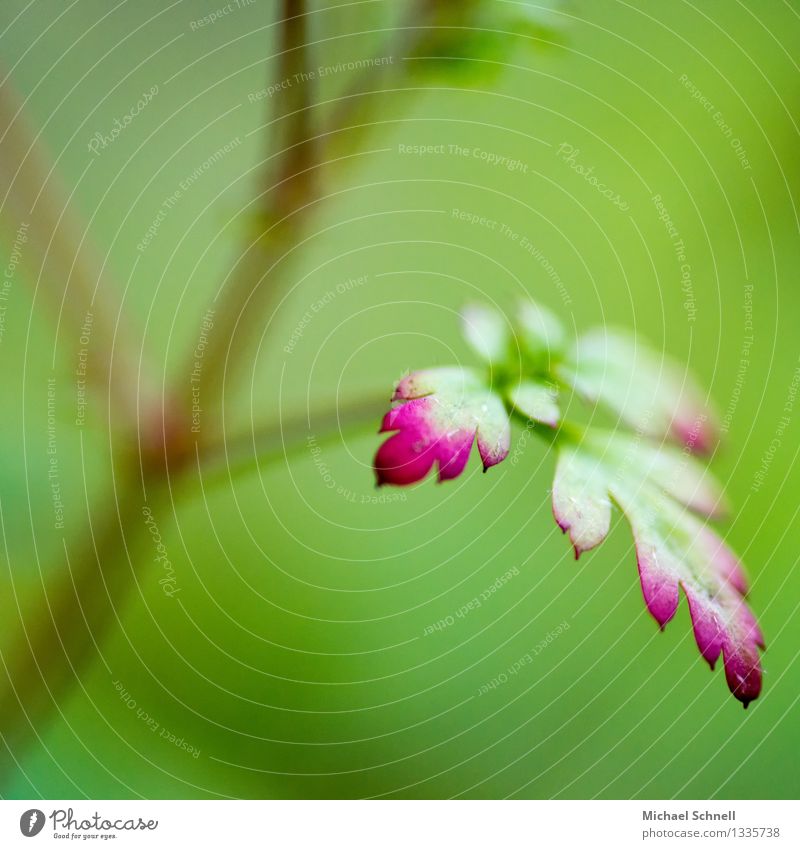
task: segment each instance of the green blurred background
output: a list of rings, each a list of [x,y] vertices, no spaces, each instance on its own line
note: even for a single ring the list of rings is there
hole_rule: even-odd
[[[472,359],[459,333],[457,311],[466,300],[486,298],[508,309],[525,293],[550,306],[571,329],[606,323],[631,328],[693,370],[724,418],[728,430],[712,464],[735,508],[723,533],[747,563],[753,582],[752,603],[767,637],[764,695],[745,712],[696,653],[685,604],[662,635],[643,606],[629,530],[618,521],[608,542],[576,564],[549,511],[553,460],[533,437],[518,458],[482,475],[475,459],[456,483],[376,492],[370,467],[378,422],[306,445],[236,470],[178,479],[156,515],[181,593],[166,597],[148,539],[137,553],[136,587],[87,667],[26,743],[5,759],[0,790],[5,797],[409,797],[796,798],[800,791],[798,514],[798,410],[790,410],[799,362],[798,138],[800,6],[797,2],[576,2],[536,12],[531,32],[445,38],[436,60],[391,53],[398,72],[359,114],[374,127],[318,170],[326,198],[309,216],[303,242],[274,272],[285,295],[260,322],[242,381],[226,391],[225,432],[231,438],[312,408],[383,393],[408,369]],[[276,81],[278,4],[255,0],[207,26],[191,27],[223,2],[4,1],[0,10],[0,56],[93,239],[126,291],[124,314],[149,376],[159,385],[178,374],[251,224],[247,205],[271,142],[270,111],[277,97],[248,98]],[[66,529],[54,529],[47,469],[46,379],[71,387],[74,359],[53,354],[54,323],[20,275],[11,289],[2,342],[2,646],[4,659],[42,610],[37,588],[64,565],[64,538],[86,537],[89,518],[114,496],[109,456],[118,437],[102,405],[90,405],[88,425],[78,434],[72,402],[59,403],[57,428]],[[334,67],[376,54],[409,4],[384,1],[313,7],[314,65],[335,68],[313,84],[314,116],[328,114],[361,73],[367,91],[373,74]],[[144,251],[136,249],[165,199],[200,164],[237,137],[240,141],[182,195]],[[158,95],[98,157],[86,148],[95,131],[105,133],[155,84]],[[625,204],[615,206],[558,154],[565,143]],[[490,693],[478,692],[555,631],[548,647]],[[339,283],[367,276],[330,299],[289,343],[304,314]],[[504,31],[510,3],[488,2],[484,28]],[[658,193],[685,245],[682,261],[652,199]],[[513,576],[467,616],[455,614],[510,569]],[[480,158],[481,150],[519,162],[513,170]],[[781,440],[759,486],[757,476],[775,435]],[[491,220],[494,228],[457,219],[454,209]],[[3,220],[4,251],[11,251],[15,223]],[[424,156],[404,151],[413,144],[445,146]],[[682,288],[683,263],[690,264],[690,290]]]

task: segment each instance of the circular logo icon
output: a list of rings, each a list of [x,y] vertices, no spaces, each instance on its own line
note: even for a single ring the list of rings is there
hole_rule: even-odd
[[[22,834],[28,837],[32,837],[38,834],[44,826],[45,822],[45,815],[40,809],[31,809],[24,812],[20,818],[20,829]]]

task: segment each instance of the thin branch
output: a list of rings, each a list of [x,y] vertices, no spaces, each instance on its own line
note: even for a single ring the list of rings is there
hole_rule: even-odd
[[[361,430],[368,426],[376,429],[389,404],[388,396],[385,392],[326,408],[289,416],[276,423],[270,423],[255,429],[250,433],[233,438],[224,439],[205,445],[200,457],[204,482],[218,480],[229,480],[295,453],[302,447],[307,447],[309,437],[320,443]]]
[[[273,167],[264,170],[262,200],[258,216],[262,226],[259,234],[244,250],[230,279],[225,282],[225,289],[204,360],[203,393],[206,399],[217,399],[221,394],[221,382],[229,362],[229,350],[241,337],[245,324],[249,325],[253,313],[263,314],[264,300],[272,287],[261,285],[264,276],[275,262],[281,248],[294,243],[300,230],[300,213],[319,193],[314,166],[318,160],[311,127],[311,89],[305,81],[296,82],[295,78],[310,71],[307,42],[308,15],[305,0],[283,0],[278,78],[282,80],[292,80],[292,84],[280,91],[279,116],[274,120],[279,154]]]
[[[430,0],[418,0],[409,7],[406,23],[395,30],[389,42],[381,47],[375,58],[393,57],[393,63],[378,62],[370,66],[371,89],[364,88],[360,74],[338,101],[336,106],[316,131],[310,126],[314,108],[311,98],[313,90],[308,82],[294,84],[285,90],[289,94],[280,119],[282,147],[278,166],[267,181],[261,213],[262,233],[246,247],[226,286],[207,351],[203,374],[203,395],[209,409],[223,394],[223,381],[234,379],[242,365],[244,348],[254,327],[263,324],[278,293],[276,282],[264,280],[267,274],[280,275],[276,271],[281,261],[299,241],[309,218],[316,212],[316,205],[324,196],[317,171],[333,154],[345,131],[351,148],[371,130],[371,122],[359,119],[371,95],[379,93],[385,77],[405,74],[406,68],[402,61],[427,35],[426,26],[434,16],[436,4]],[[307,54],[307,17],[304,2],[284,1],[284,14],[291,9],[294,13],[283,21],[283,41],[281,57],[281,79],[294,78],[295,74],[310,70]]]
[[[291,81],[289,87],[281,90],[279,104],[282,119],[279,125],[282,138],[279,142],[284,154],[279,158],[275,178],[267,180],[266,189],[279,184],[281,195],[279,202],[283,218],[300,208],[306,197],[315,195],[317,190],[313,183],[316,178],[316,172],[307,166],[317,161],[314,149],[313,130],[311,125],[314,84],[310,74],[312,70],[309,54],[308,15],[305,0],[283,0],[282,37],[282,51],[279,56],[279,79]]]
[[[34,285],[34,308],[42,300],[57,322],[59,333],[54,335],[54,352],[61,338],[67,339],[69,355],[77,357],[77,350],[86,349],[85,380],[101,393],[109,393],[115,409],[130,417],[135,411],[136,346],[125,326],[117,327],[123,291],[116,281],[111,280],[106,266],[92,247],[75,211],[75,204],[59,182],[48,162],[48,158],[25,119],[18,99],[7,81],[0,89],[0,127],[4,128],[0,141],[0,207],[6,226],[18,235],[13,249],[17,252],[20,272]]]
[[[190,469],[187,418],[192,402],[179,382],[144,424],[151,444],[142,468],[132,462],[118,482],[119,497],[95,523],[99,530],[86,550],[71,557],[72,571],[57,573],[45,595],[41,624],[20,636],[7,654],[15,661],[7,670],[10,686],[0,699],[0,727],[6,746],[21,746],[35,734],[47,711],[59,706],[66,690],[74,684],[136,583],[134,556],[148,531],[140,513],[145,482],[148,504],[161,503],[177,475]],[[264,306],[276,286],[260,286],[264,273],[298,242],[310,209],[322,197],[316,178],[306,174],[326,159],[326,152],[314,149],[308,124],[312,111],[310,89],[300,85],[304,100],[283,114],[296,144],[284,139],[282,160],[277,169],[280,186],[291,186],[291,190],[271,190],[261,216],[267,236],[255,240],[246,252],[225,292],[225,310],[218,315],[206,354],[203,378],[207,390],[213,388],[220,398],[225,369],[242,361],[239,339],[266,314]],[[37,216],[36,256],[42,268],[46,261],[56,283],[68,275],[71,294],[64,304],[81,320],[86,304],[94,304],[97,313],[114,317],[119,309],[99,304],[100,292],[116,291],[101,283],[100,266],[75,234],[80,232],[74,223],[56,226],[67,205],[60,193],[53,194],[53,180],[39,155],[33,153],[32,134],[23,131],[7,91],[0,90],[0,122],[9,128],[0,151],[0,191],[5,193],[4,211],[13,216]],[[284,438],[338,433],[338,429],[376,421],[386,406],[385,396],[319,414],[277,430],[272,428],[231,443],[210,443],[207,455],[200,445],[202,458],[226,471],[230,463],[258,463]],[[284,2],[283,54],[286,71],[304,64],[306,14],[304,2]],[[347,96],[333,117],[325,139],[351,124],[362,100],[360,96]],[[91,341],[99,363],[111,363],[111,338],[98,331]],[[414,4],[416,38],[424,36],[425,12],[432,12],[435,2]],[[123,380],[115,364],[113,379],[114,393],[137,383]],[[63,290],[49,285],[46,297],[55,309]],[[403,30],[394,56],[412,48],[407,45],[409,31]],[[393,72],[403,70],[399,63],[388,67]],[[34,211],[30,210],[31,199],[39,197]],[[236,350],[229,345],[236,329]]]
[[[142,515],[143,495],[138,485],[138,471],[131,465],[119,481],[119,500],[108,510],[108,496],[102,500],[97,521],[93,522],[88,504],[89,529],[64,546],[64,557],[55,569],[44,570],[41,586],[32,592],[38,596],[25,613],[18,608],[18,616],[24,632],[4,656],[2,666],[6,677],[0,690],[0,731],[7,750],[0,755],[0,774],[8,772],[7,757],[39,731],[55,710],[60,710],[64,693],[75,686],[89,662],[100,657],[99,648],[112,625],[123,615],[125,603],[135,585],[135,557],[146,540]],[[166,494],[161,489],[155,503],[149,498],[148,503],[155,512]]]

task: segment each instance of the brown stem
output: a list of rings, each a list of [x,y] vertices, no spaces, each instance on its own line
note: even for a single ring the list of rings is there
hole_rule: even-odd
[[[138,469],[132,464],[120,474],[119,500],[111,510],[102,510],[97,523],[90,524],[88,533],[64,546],[64,555],[58,569],[44,571],[39,595],[25,611],[17,610],[24,629],[24,636],[4,657],[0,674],[7,677],[0,689],[0,732],[7,751],[0,756],[0,781],[13,765],[7,759],[33,735],[38,735],[43,723],[54,710],[60,710],[63,694],[78,682],[89,660],[96,659],[109,628],[124,614],[124,606],[135,583],[134,560],[143,541],[145,494],[140,486]],[[166,492],[160,482],[153,481],[147,492],[147,504],[156,514]]]
[[[291,85],[282,91],[283,96],[279,104],[282,113],[280,124],[283,154],[279,159],[274,180],[268,180],[266,187],[268,192],[273,184],[280,186],[280,197],[277,210],[280,218],[284,218],[301,208],[305,202],[306,198],[315,194],[315,171],[310,167],[316,160],[311,119],[314,85],[310,73],[312,69],[308,60],[308,16],[305,0],[283,0],[282,51],[279,57],[279,79],[291,81]]]
[[[106,265],[92,247],[74,209],[75,205],[59,181],[21,110],[19,101],[7,81],[0,89],[0,202],[5,225],[16,235],[13,247],[19,258],[18,271],[34,285],[34,308],[40,300],[57,318],[59,331],[54,337],[54,354],[72,358],[77,364],[79,350],[86,349],[85,378],[97,393],[110,393],[113,409],[120,414],[120,421],[130,421],[135,413],[137,376],[136,346],[127,330],[128,322],[118,322],[122,306],[122,288],[111,278]],[[149,387],[145,381],[145,394],[149,396]]]
[[[289,416],[277,423],[271,423],[255,429],[250,433],[232,438],[216,440],[206,445],[200,458],[205,482],[226,474],[231,478],[259,467],[264,464],[288,455],[307,443],[309,438],[322,442],[371,425],[376,429],[389,404],[388,393],[383,392],[320,410],[315,410]]]
[[[370,72],[371,87],[365,88],[360,74],[337,101],[329,116],[314,130],[311,126],[313,92],[310,80],[289,86],[278,123],[282,144],[278,167],[267,173],[266,186],[262,196],[260,233],[245,250],[224,286],[220,300],[222,307],[217,316],[203,371],[203,400],[209,408],[223,395],[223,381],[232,382],[243,364],[245,347],[255,325],[263,324],[278,293],[275,283],[266,277],[280,277],[280,266],[291,254],[291,248],[299,242],[305,225],[324,196],[318,169],[336,154],[334,150],[346,135],[348,148],[353,151],[371,128],[371,121],[360,119],[372,94],[379,93],[385,76],[403,74],[406,69],[403,60],[427,34],[425,28],[436,12],[436,3],[431,0],[418,0],[410,5],[405,25],[399,27],[375,57],[393,56],[390,64],[374,64]],[[295,79],[295,75],[308,71],[305,3],[284,1],[283,44],[280,79]]]
[[[147,534],[141,514],[145,493],[149,504],[166,497],[167,486],[188,467],[195,455],[186,421],[190,403],[185,378],[144,418],[141,452],[116,481],[119,500],[97,521],[88,546],[69,549],[69,559],[42,588],[42,597],[29,628],[6,656],[12,660],[2,664],[9,681],[0,698],[0,733],[10,754],[37,733],[42,720],[53,707],[59,708],[64,692],[77,681],[135,585],[134,557]],[[273,285],[262,285],[264,276],[299,240],[305,218],[322,196],[314,172],[327,155],[310,141],[311,89],[296,85],[301,99],[286,103],[281,120],[286,135],[262,213],[263,230],[243,254],[221,296],[225,307],[215,321],[203,371],[204,392],[221,398],[222,375],[242,358],[240,341],[255,322],[263,322]],[[117,364],[111,374],[112,333],[106,329],[119,311],[119,305],[100,305],[100,294],[113,292],[94,257],[85,249],[74,224],[62,224],[66,201],[53,195],[53,180],[32,148],[30,132],[23,132],[7,90],[0,92],[0,124],[8,128],[0,152],[0,192],[5,193],[4,211],[21,220],[36,215],[36,260],[58,282],[70,268],[64,307],[82,319],[87,302],[105,317],[92,340],[98,368],[92,374],[98,384],[112,383],[112,399],[119,399],[123,410],[130,409],[127,389],[137,384],[122,372],[137,374],[117,337]],[[384,397],[325,413],[277,430],[273,428],[232,444],[209,444],[208,462],[242,456],[244,462],[251,462],[291,430],[290,438],[377,419],[387,402]],[[306,25],[305,3],[284,1],[282,68],[289,77],[305,67]],[[322,136],[328,145],[333,135],[354,119],[362,97],[346,95]],[[403,30],[394,54],[398,60],[406,49],[410,31]],[[428,1],[413,5],[413,15],[433,10],[435,3]],[[52,306],[57,307],[62,293],[57,284],[47,296]],[[414,36],[424,35],[424,17],[414,18]],[[403,71],[399,60],[390,71]],[[34,210],[28,206],[39,195]]]
[[[279,152],[272,167],[265,168],[259,204],[259,233],[243,252],[224,285],[218,301],[221,305],[217,313],[204,360],[202,379],[204,403],[207,408],[221,396],[221,380],[232,360],[231,349],[240,347],[238,343],[255,314],[263,316],[272,285],[264,280],[280,256],[280,252],[296,242],[304,209],[319,195],[314,166],[317,159],[310,122],[312,89],[306,76],[311,69],[307,56],[307,35],[308,17],[305,0],[283,0],[278,78],[291,81],[291,85],[281,90],[277,108],[280,114],[271,121]]]

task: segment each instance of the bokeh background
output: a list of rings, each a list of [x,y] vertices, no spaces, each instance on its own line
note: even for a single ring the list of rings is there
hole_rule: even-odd
[[[84,663],[23,733],[5,737],[0,791],[4,797],[246,797],[795,798],[800,794],[798,496],[800,290],[797,285],[800,79],[800,3],[786,1],[484,3],[474,28],[437,30],[412,54],[397,34],[411,2],[313,3],[309,23],[311,68],[328,69],[307,83],[313,121],[323,121],[351,90],[365,91],[356,134],[345,131],[316,171],[324,198],[306,213],[302,239],[268,275],[278,295],[257,320],[241,376],[226,385],[223,432],[237,459],[178,476],[152,511],[173,568],[176,594],[164,593],[164,570],[147,535],[119,558],[131,584]],[[486,299],[509,311],[526,294],[551,307],[571,330],[603,324],[630,328],[694,373],[721,415],[726,433],[711,462],[734,508],[723,533],[750,568],[753,605],[767,637],[764,694],[745,712],[696,652],[685,604],[662,634],[643,606],[629,530],[619,519],[608,541],[577,563],[552,518],[548,499],[554,464],[543,442],[515,431],[516,458],[483,475],[475,458],[458,482],[376,491],[371,470],[378,417],[330,432],[305,424],[305,413],[383,396],[407,369],[472,360],[459,332],[458,309],[467,300]],[[120,290],[119,322],[134,342],[139,371],[124,378],[134,398],[143,375],[158,387],[188,378],[185,352],[198,341],[204,311],[224,308],[224,281],[255,221],[249,202],[279,145],[271,115],[282,95],[262,92],[280,80],[279,3],[234,3],[214,22],[196,25],[223,2],[5,0],[0,9],[0,54],[4,72],[84,227]],[[75,354],[43,301],[36,274],[20,268],[9,285],[0,347],[2,560],[0,642],[6,671],[27,634],[48,611],[46,590],[74,563],[100,512],[117,498],[116,451],[129,434],[105,401],[88,400],[86,424],[75,426]],[[171,207],[145,249],[137,248],[165,201],[195,169],[233,141]],[[155,85],[159,91],[114,140],[95,155],[88,146]],[[55,528],[47,435],[56,437],[65,527]],[[250,435],[283,422],[285,442],[263,453]],[[4,267],[10,260],[19,219],[2,218]],[[391,57],[391,74],[346,65],[375,56]],[[590,169],[618,200],[605,197],[574,165]],[[4,698],[13,698],[20,670],[3,677]],[[459,617],[456,612],[497,583],[478,607]],[[47,411],[48,379],[55,380],[58,401]],[[534,660],[508,676],[516,661],[533,651]],[[679,235],[667,232],[656,194]]]

